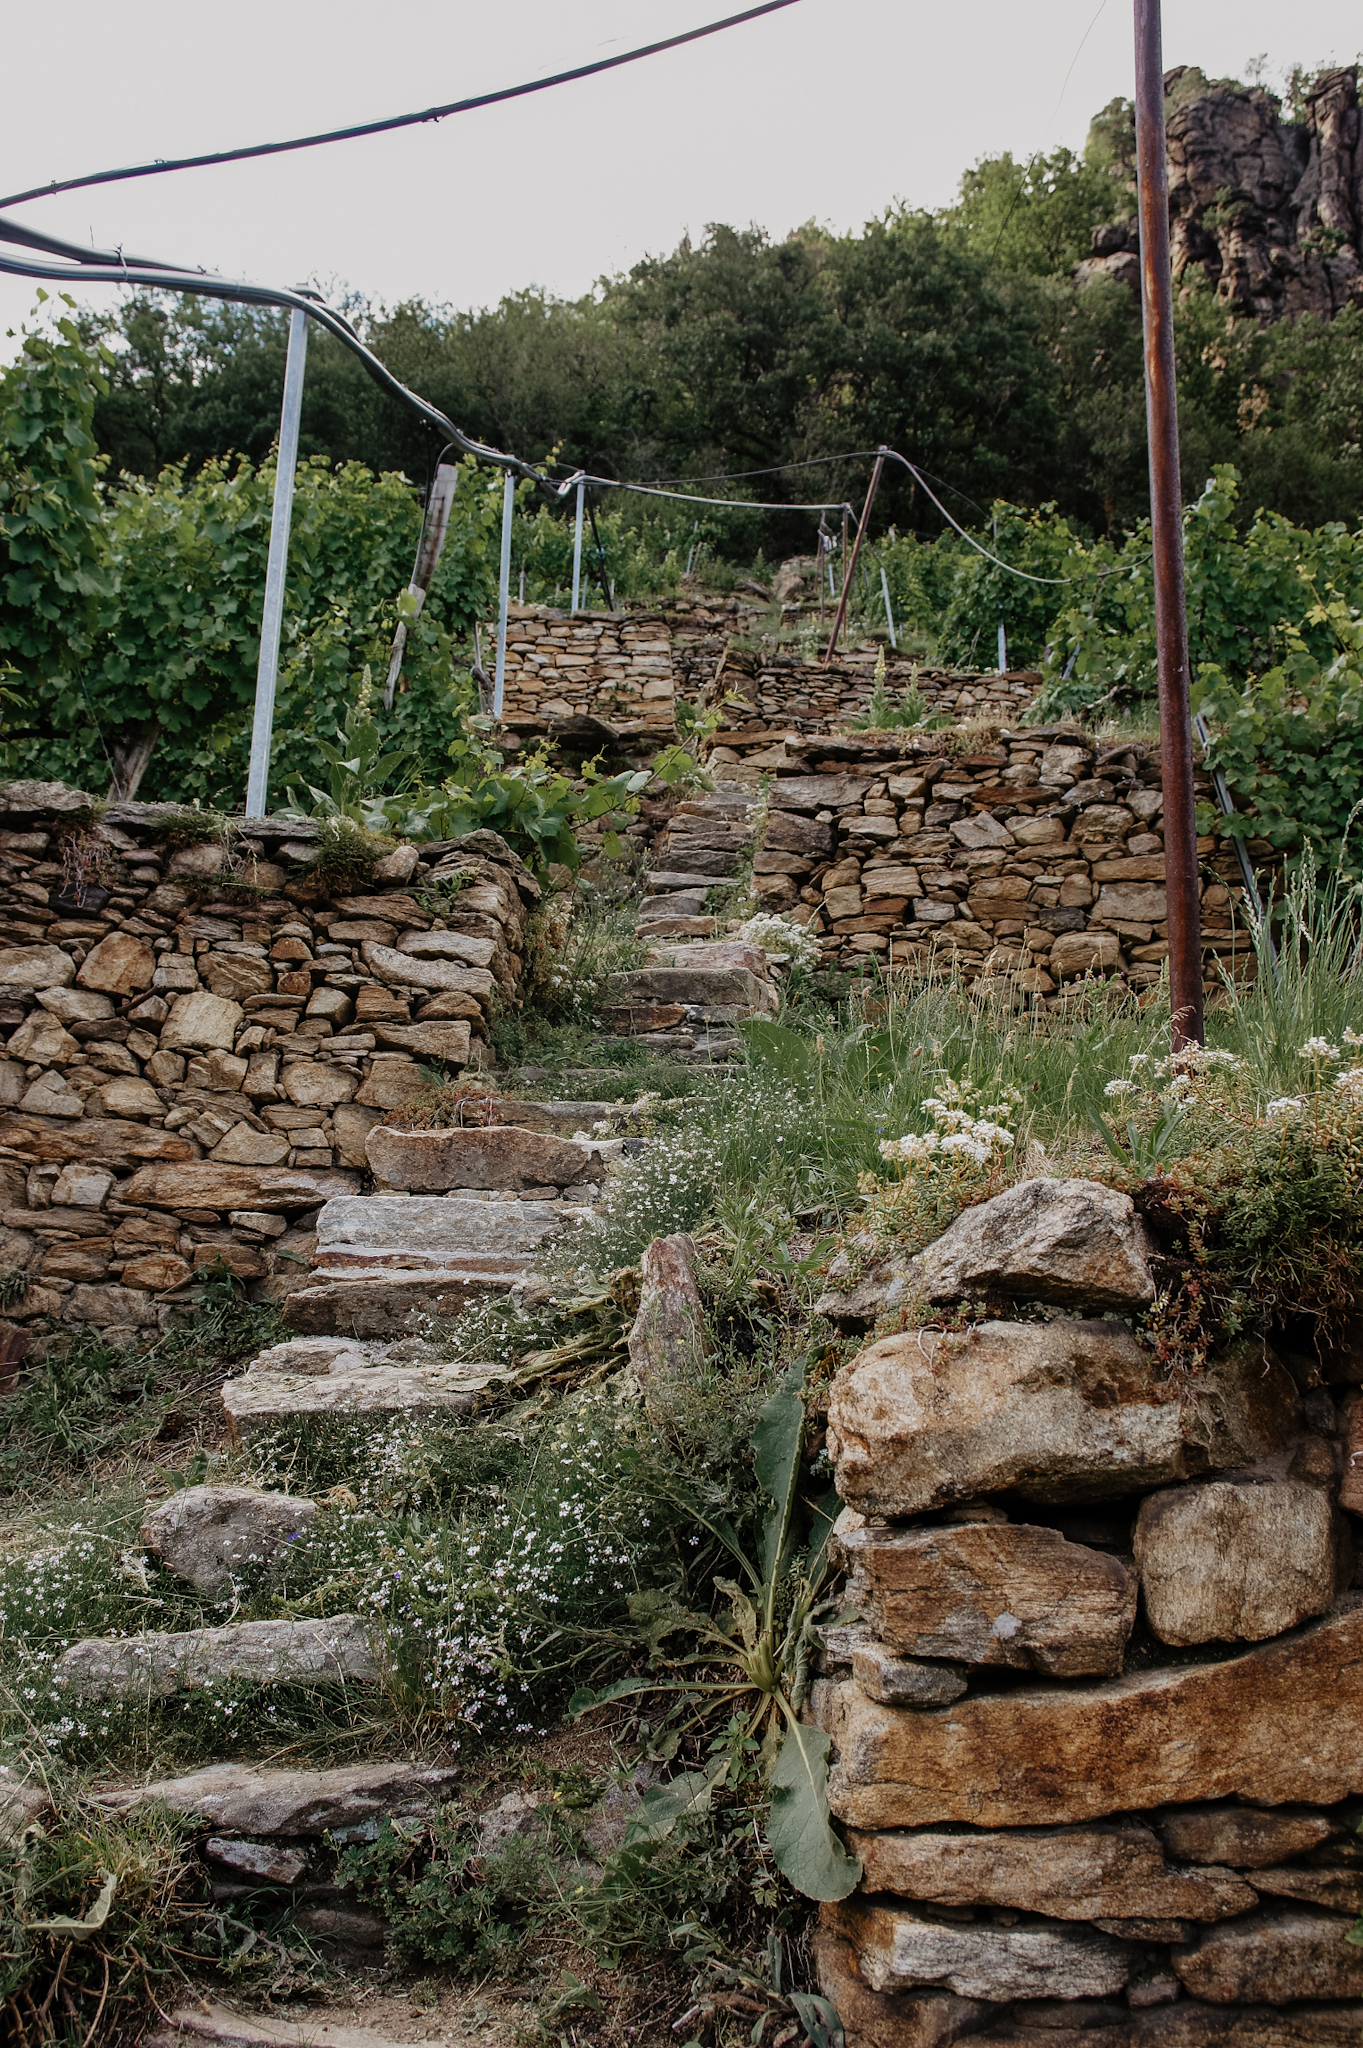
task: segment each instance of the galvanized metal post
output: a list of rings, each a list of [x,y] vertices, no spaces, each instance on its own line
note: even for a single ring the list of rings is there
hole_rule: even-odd
[[[499,585],[499,615],[494,684],[493,717],[500,720],[503,708],[508,619],[512,520],[514,510],[515,478],[509,470],[505,475]]]
[[[579,482],[576,489],[576,508],[571,612],[575,615],[579,608],[581,584],[581,564],[583,533],[584,496],[585,482]]]
[[[897,650],[897,637],[886,572],[883,563],[880,567],[880,578],[888,628],[892,649]]]
[[[1172,300],[1160,0],[1134,0],[1137,170],[1162,771],[1164,838],[1173,1049],[1203,1041],[1204,1021],[1188,643],[1183,570],[1182,521]]]
[[[998,669],[1001,675],[1007,671],[1007,647],[1006,632],[1004,623],[1001,619],[998,628]]]
[[[307,315],[296,308],[291,313],[260,642],[245,812],[247,818],[263,818],[266,813],[273,722],[307,341]]]

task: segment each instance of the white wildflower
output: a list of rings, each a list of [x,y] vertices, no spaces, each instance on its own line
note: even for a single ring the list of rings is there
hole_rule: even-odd
[[[1271,1118],[1282,1118],[1300,1115],[1306,1108],[1305,1097],[1288,1097],[1271,1099],[1266,1106],[1266,1115]]]
[[[1132,1092],[1135,1086],[1133,1080],[1121,1078],[1109,1081],[1104,1088],[1105,1097],[1120,1097]]]
[[[1322,1037],[1316,1036],[1307,1040],[1300,1050],[1302,1057],[1320,1060],[1337,1060],[1342,1056],[1339,1048],[1332,1045]]]

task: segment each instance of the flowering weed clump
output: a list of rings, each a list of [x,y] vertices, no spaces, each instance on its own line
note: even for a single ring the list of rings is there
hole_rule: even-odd
[[[728,932],[729,939],[756,947],[776,957],[787,957],[798,968],[809,969],[817,966],[820,958],[820,944],[817,934],[808,927],[795,924],[783,916],[773,913],[758,913]]]
[[[930,1119],[930,1129],[881,1140],[878,1150],[896,1173],[892,1181],[867,1173],[859,1184],[866,1199],[865,1229],[876,1244],[911,1239],[921,1243],[941,1230],[965,1207],[990,1197],[1002,1187],[1017,1146],[1012,1124],[1024,1099],[1015,1087],[998,1085],[986,1091],[970,1081],[938,1076],[939,1093],[924,1098],[920,1111]],[[985,1092],[994,1093],[998,1099],[983,1105],[979,1098]]]
[[[1162,1059],[1133,1055],[1129,1073],[1107,1083],[1107,1094],[1126,1111],[1124,1134],[1105,1133],[1114,1162],[1107,1175],[1129,1190],[1155,1238],[1160,1297],[1151,1320],[1166,1361],[1182,1370],[1199,1370],[1213,1346],[1254,1331],[1307,1360],[1327,1350],[1363,1297],[1363,1036],[1348,1026],[1339,1045],[1315,1034],[1299,1047],[1300,1093],[1265,1097],[1253,1066],[1228,1050],[1193,1046]]]

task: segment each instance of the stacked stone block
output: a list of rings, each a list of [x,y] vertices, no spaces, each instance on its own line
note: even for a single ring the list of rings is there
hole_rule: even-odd
[[[527,870],[494,833],[426,847],[399,846],[363,885],[327,890],[314,874],[318,827],[305,822],[258,821],[209,838],[186,837],[184,813],[165,805],[98,806],[87,794],[44,783],[0,788],[0,1195],[0,1265],[12,1284],[3,1326],[13,1332],[43,1316],[99,1326],[120,1342],[167,1323],[208,1273],[226,1270],[261,1294],[284,1294],[314,1244],[313,1222],[322,1203],[360,1187],[369,1129],[421,1091],[424,1069],[456,1074],[484,1057],[494,1007],[515,1002],[529,911],[541,893]]]
[[[854,734],[827,739],[786,739],[768,768],[768,822],[753,864],[754,888],[764,906],[814,925],[825,937],[825,960],[848,967],[867,954],[896,967],[954,968],[970,981],[984,977],[1021,994],[1054,1000],[1065,984],[1090,973],[1120,974],[1136,989],[1157,983],[1168,951],[1160,760],[1157,746],[1143,741],[1100,746],[1077,726],[1005,730],[985,753],[949,753],[945,735]],[[1202,912],[1204,960],[1212,987],[1218,962],[1252,974],[1254,962],[1234,911],[1241,884],[1232,849],[1210,834],[1197,842],[1203,866]],[[1250,855],[1267,866],[1274,856],[1266,842],[1252,841]],[[1211,800],[1210,786],[1199,782],[1199,800]]]
[[[845,1511],[837,1530],[849,1572],[845,1622],[828,1632],[829,1673],[816,1684],[812,1713],[834,1744],[829,1802],[864,1870],[857,1892],[823,1912],[819,1965],[854,2048],[942,2048],[960,2038],[1132,2048],[1311,2048],[1363,2038],[1363,1951],[1347,1939],[1363,1903],[1363,1595],[1354,1590],[1354,1523],[1363,1500],[1349,1461],[1363,1451],[1354,1352],[1334,1353],[1298,1381],[1262,1342],[1236,1346],[1182,1386],[1166,1380],[1131,1320],[1154,1296],[1143,1231],[1126,1197],[1089,1183],[1036,1181],[969,1213],[903,1273],[906,1300],[992,1300],[995,1316],[960,1329],[917,1327],[868,1345],[833,1382],[827,1438]],[[865,1296],[821,1304],[848,1326],[864,1325],[876,1308]]]
[[[590,717],[640,737],[658,737],[674,733],[674,690],[671,637],[664,620],[656,614],[633,612],[571,614],[548,607],[512,605],[509,612],[503,724],[514,737],[529,739],[554,729],[561,721]]]

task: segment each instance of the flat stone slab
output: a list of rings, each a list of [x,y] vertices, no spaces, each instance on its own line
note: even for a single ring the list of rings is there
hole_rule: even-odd
[[[1258,1898],[1248,1883],[1221,1869],[1168,1870],[1159,1838],[1143,1825],[1123,1824],[1058,1830],[1030,1829],[949,1834],[934,1831],[849,1833],[849,1848],[865,1865],[861,1889],[951,1906],[994,1905],[1063,1920],[1150,1918],[1213,1922],[1254,1910]]]
[[[871,1344],[834,1377],[830,1394],[828,1445],[841,1498],[864,1513],[900,1517],[1007,1490],[1043,1502],[1077,1502],[1145,1490],[1209,1470],[1254,1462],[1284,1447],[1300,1426],[1300,1401],[1291,1378],[1272,1352],[1248,1343],[1218,1357],[1186,1401],[1163,1382],[1156,1358],[1122,1324],[1109,1321],[1057,1321],[1047,1324],[986,1321],[963,1332],[909,1331]]]
[[[1123,1990],[1139,1952],[1129,1944],[1086,1928],[949,1924],[923,1918],[908,1908],[871,1904],[855,1898],[834,1908],[828,1920],[855,1947],[860,1977],[874,1992],[895,1993],[922,1987],[941,1988],[962,1997],[1002,2002],[1014,1999],[1100,1999]]]
[[[315,1270],[338,1273],[346,1267],[373,1269],[385,1267],[438,1271],[466,1268],[470,1253],[511,1261],[525,1258],[586,1212],[577,1206],[547,1202],[483,1201],[425,1194],[402,1197],[344,1197],[328,1202],[318,1215]]]
[[[966,1664],[1030,1669],[1054,1677],[1118,1675],[1136,1612],[1137,1577],[1119,1558],[1067,1541],[1057,1530],[984,1521],[945,1528],[894,1530],[872,1524],[848,1530],[839,1537],[853,1574],[848,1597],[888,1648],[908,1658],[947,1659]]]
[[[490,1191],[519,1191],[529,1188],[564,1187],[602,1178],[604,1169],[599,1143],[578,1143],[547,1133],[506,1125],[475,1129],[400,1130],[381,1123],[370,1130],[366,1142],[367,1159],[377,1179],[391,1186],[417,1192],[463,1189]]]
[[[145,2048],[230,2048],[419,2048],[429,2048],[426,2022],[416,2019],[404,2024],[401,2036],[377,2032],[372,2028],[328,2022],[311,2016],[297,2023],[266,2015],[243,2016],[215,2003],[202,2010],[190,2007],[178,2008],[146,2038]]]
[[[98,1805],[123,1813],[145,1802],[161,1802],[178,1812],[200,1816],[215,1834],[248,1837],[319,1838],[326,1832],[360,1831],[373,1838],[382,1819],[424,1817],[457,1795],[460,1772],[410,1761],[390,1761],[317,1770],[272,1768],[235,1763],[217,1763],[180,1778],[95,1794]]]
[[[1219,2003],[1267,2003],[1277,2006],[1300,2000],[1362,1998],[1363,1994],[1363,1950],[1348,1941],[1353,1919],[1307,1906],[1259,1912],[1229,1926],[1208,1929],[1193,1948],[1173,1951],[1173,1969],[1193,1996]]]
[[[991,1828],[1070,1824],[1192,1801],[1236,1797],[1267,1806],[1296,1802],[1329,1805],[1357,1791],[1363,1740],[1363,1596],[1349,1594],[1338,1612],[1291,1637],[1226,1660],[1137,1673],[1092,1685],[1030,1687],[960,1700],[945,1710],[915,1713],[874,1703],[851,1681],[816,1685],[814,1714],[839,1751],[830,1779],[830,1805],[840,1819],[858,1828],[924,1827],[956,1822]]]
[[[501,1369],[459,1364],[412,1366],[367,1359],[359,1348],[349,1348],[321,1370],[306,1358],[293,1371],[266,1356],[252,1363],[245,1374],[223,1383],[222,1402],[233,1442],[244,1443],[290,1419],[303,1416],[358,1414],[470,1414],[479,1393],[508,1376]],[[429,1297],[412,1291],[401,1298],[403,1316]],[[331,1307],[346,1306],[345,1289],[331,1289]]]
[[[75,1698],[141,1697],[162,1698],[221,1682],[247,1682],[266,1685],[289,1683],[373,1683],[380,1675],[369,1646],[369,1624],[353,1614],[323,1620],[251,1622],[175,1633],[151,1633],[118,1640],[86,1639],[73,1645],[54,1663],[53,1682]]]
[[[1337,1825],[1322,1814],[1299,1811],[1269,1811],[1229,1804],[1187,1807],[1164,1813],[1155,1821],[1168,1856],[1179,1863],[1214,1864],[1249,1870],[1272,1866],[1320,1847],[1337,1832]]]

